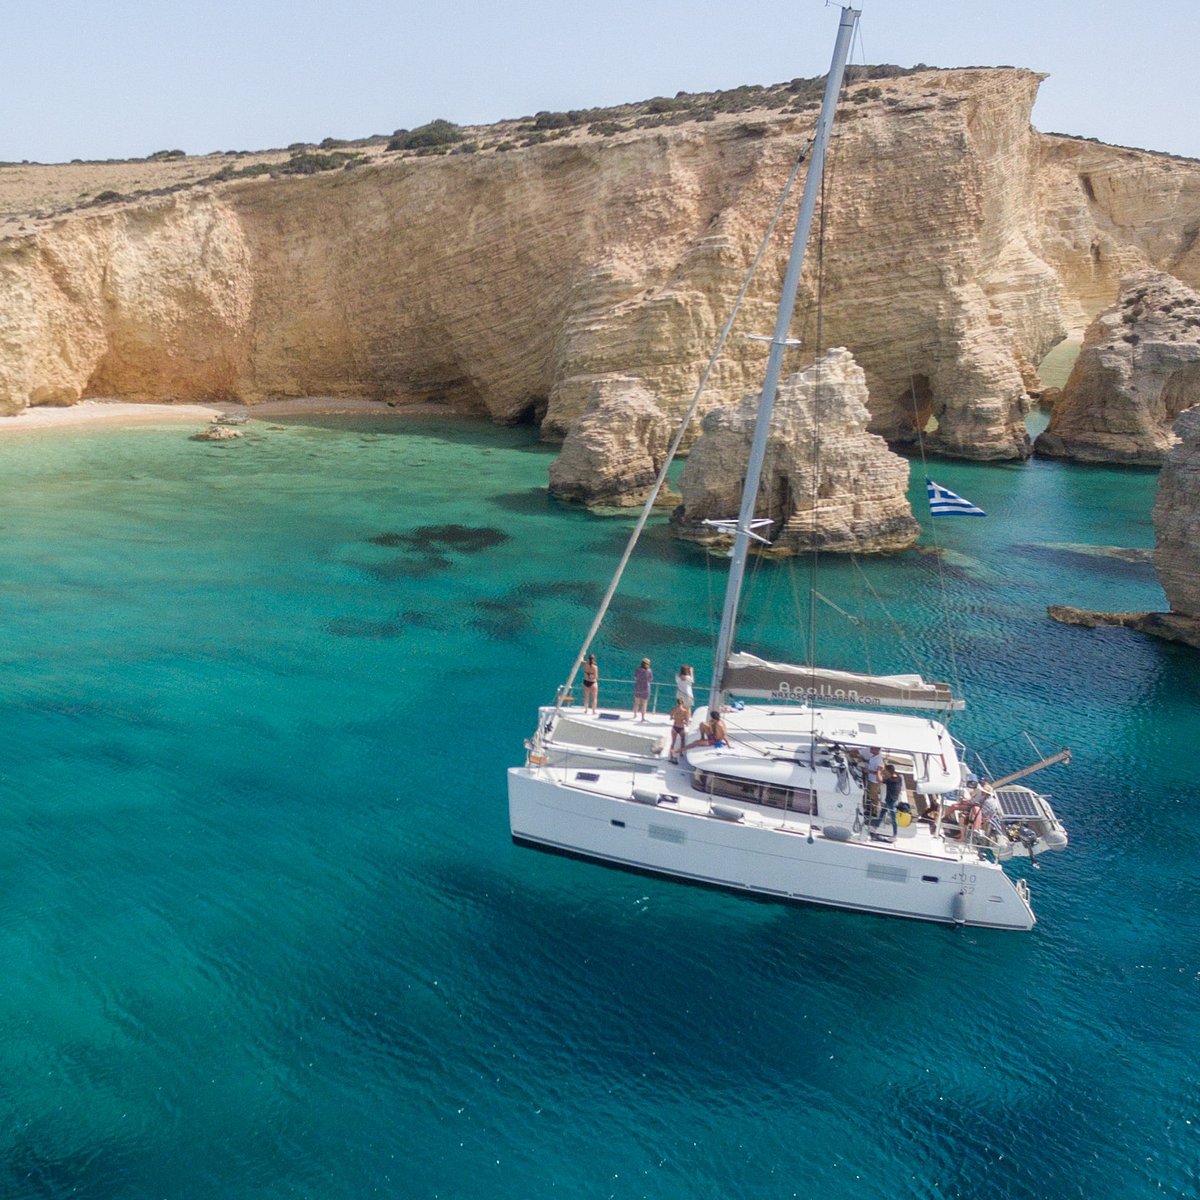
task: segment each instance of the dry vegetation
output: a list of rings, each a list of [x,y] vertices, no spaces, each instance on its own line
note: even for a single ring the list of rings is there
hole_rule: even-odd
[[[191,157],[177,150],[161,151],[144,159],[70,162],[66,164],[0,163],[0,237],[33,231],[40,223],[70,212],[116,204],[244,178],[349,170],[370,162],[449,155],[507,153],[554,141],[582,142],[615,139],[647,129],[693,123],[737,121],[752,113],[791,114],[813,113],[818,107],[825,79],[816,76],[768,86],[752,85],[710,93],[681,93],[608,108],[539,113],[483,126],[461,126],[439,119],[418,128],[353,140],[330,139],[264,151],[234,151]],[[895,89],[905,76],[930,70],[922,66],[910,69],[886,66],[852,68],[846,94],[848,103],[897,105],[911,98],[912,88]]]

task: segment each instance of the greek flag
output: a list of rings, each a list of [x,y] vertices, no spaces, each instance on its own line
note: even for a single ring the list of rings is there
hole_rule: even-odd
[[[927,478],[926,483],[930,512],[932,517],[958,515],[986,516],[984,510],[946,488]]]

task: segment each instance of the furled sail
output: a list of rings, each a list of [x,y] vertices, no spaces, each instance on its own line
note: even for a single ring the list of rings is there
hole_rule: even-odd
[[[729,655],[724,676],[724,691],[740,696],[780,700],[807,701],[816,703],[946,710],[962,710],[966,702],[954,697],[948,684],[926,682],[918,675],[897,675],[877,676],[766,661],[747,653],[738,652]]]

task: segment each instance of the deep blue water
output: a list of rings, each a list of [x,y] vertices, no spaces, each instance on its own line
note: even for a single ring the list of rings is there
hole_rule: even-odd
[[[462,422],[327,423],[251,427],[243,442],[198,445],[176,429],[14,435],[1,440],[4,764],[0,770],[0,1195],[13,1198],[356,1197],[1108,1197],[1195,1196],[1198,1183],[1200,964],[1195,762],[1200,726],[1198,655],[1120,630],[1084,631],[1048,621],[1046,603],[1133,610],[1165,603],[1149,566],[1085,552],[1087,546],[1149,547],[1154,474],[1034,462],[1020,466],[931,463],[933,477],[989,509],[988,519],[938,522],[942,554],[824,564],[819,590],[859,623],[820,606],[819,657],[842,665],[958,675],[971,705],[953,727],[1002,767],[1025,756],[1000,738],[1028,728],[1048,747],[1071,744],[1077,761],[1043,776],[1073,843],[1029,875],[1040,923],[1030,935],[972,932],[756,902],[539,855],[509,843],[504,776],[581,639],[630,522],[557,507],[542,490],[551,453],[529,433]],[[597,649],[604,675],[625,680],[645,652],[663,677],[688,658],[704,677],[722,565],[654,530]],[[808,565],[760,563],[753,570],[743,644],[792,658],[802,652]]]

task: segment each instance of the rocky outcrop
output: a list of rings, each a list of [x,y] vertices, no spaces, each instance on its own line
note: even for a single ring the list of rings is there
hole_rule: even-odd
[[[549,492],[558,498],[596,507],[612,506],[621,507],[644,504],[662,466],[672,433],[669,423],[648,392],[633,379],[620,378],[596,381],[584,412],[567,435],[560,455],[549,467]]]
[[[908,463],[888,450],[883,439],[866,431],[868,419],[866,377],[847,349],[837,348],[780,385],[773,414],[755,516],[772,520],[771,529],[758,531],[771,540],[773,553],[798,553],[813,549],[849,553],[878,553],[902,550],[916,542],[920,530],[907,501]],[[679,480],[683,501],[671,519],[678,536],[708,544],[722,539],[704,520],[736,518],[759,400],[755,392],[734,405],[709,412]]]
[[[1088,628],[1123,627],[1167,641],[1178,642],[1200,648],[1200,621],[1171,612],[1110,612],[1086,610],[1060,605],[1047,606],[1047,613],[1052,619],[1061,623]]]
[[[204,441],[224,441],[242,438],[245,434],[240,430],[231,428],[227,426],[214,424],[207,429],[192,435],[191,440]]]
[[[1124,278],[1117,303],[1098,316],[1087,331],[1082,350],[1046,430],[1037,438],[1036,453],[1080,461],[1159,465],[1176,439],[1171,427],[1180,412],[1200,403],[1200,295],[1170,275],[1155,271],[1140,271]]]
[[[1156,538],[1154,564],[1173,613],[1193,621],[1200,627],[1200,406],[1183,413],[1175,423],[1175,432],[1179,440],[1167,455],[1161,474],[1153,516]]]
[[[1200,406],[1181,413],[1173,428],[1178,440],[1165,457],[1153,513],[1156,542],[1152,560],[1170,605],[1170,612],[1135,612],[1113,613],[1077,609],[1066,606],[1050,606],[1047,613],[1057,621],[1089,627],[1109,625],[1124,626],[1155,637],[1200,648]]]
[[[640,379],[672,422],[680,416],[814,119],[784,88],[765,92],[757,110],[601,136],[580,128],[564,139],[502,151],[481,136],[479,153],[395,160],[380,152],[349,171],[225,182],[8,225],[26,231],[0,241],[0,412],[100,395],[147,400],[367,396],[402,404],[432,399],[502,421],[536,419],[548,438],[562,438],[582,413],[596,380],[621,375]],[[927,449],[978,458],[1018,458],[1028,451],[1022,418],[1040,358],[1053,343],[1111,301],[1120,274],[1153,265],[1200,287],[1200,164],[1035,133],[1028,124],[1040,77],[1022,69],[927,71],[851,91],[841,114],[827,187],[823,342],[848,346],[867,374],[873,431],[902,442],[925,430]],[[760,383],[762,344],[735,337],[713,378],[708,404],[728,404]],[[740,332],[768,331],[787,248],[779,236],[747,298]],[[794,335],[812,338],[816,260],[805,276]]]

